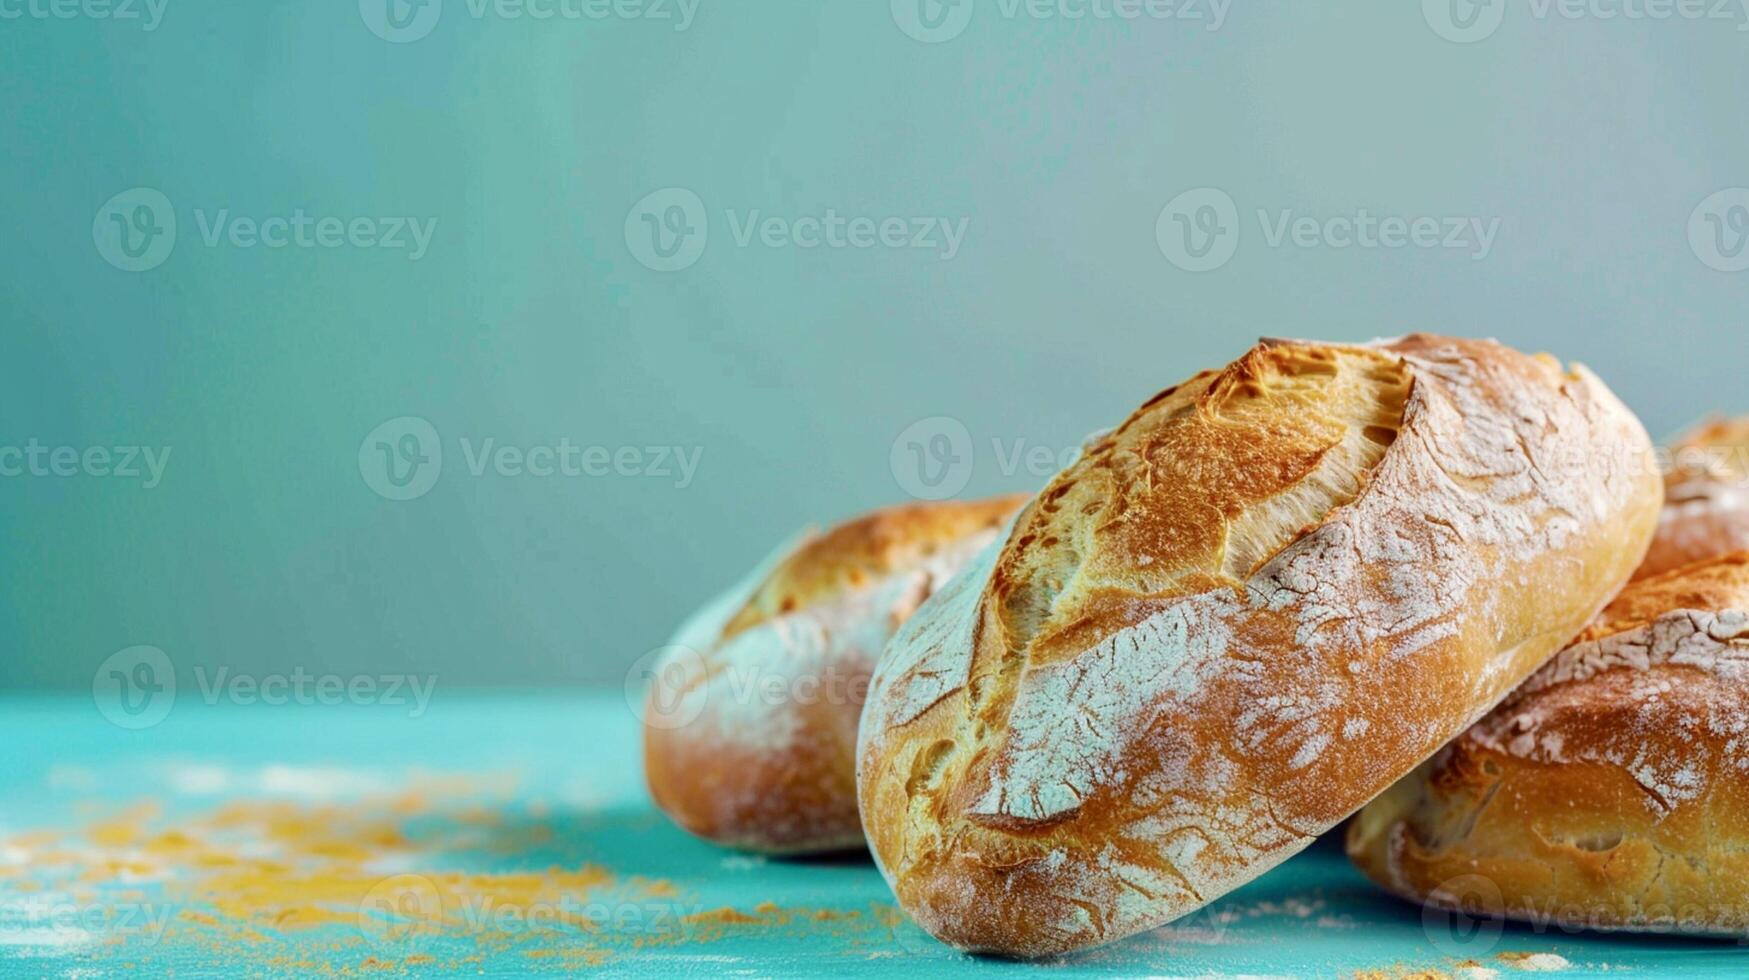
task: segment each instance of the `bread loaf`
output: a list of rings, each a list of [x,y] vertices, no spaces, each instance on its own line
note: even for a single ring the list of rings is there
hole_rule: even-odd
[[[975,552],[996,537],[999,526],[1024,502],[1021,496],[984,501],[914,504],[874,512],[799,544],[684,626],[656,665],[645,711],[645,771],[656,804],[685,829],[719,844],[764,852],[795,853],[861,846],[862,836],[855,803],[854,754],[856,728],[872,662],[895,627]]]
[[[1419,335],[1363,346],[1267,340],[1227,367],[1163,391],[1090,448],[1022,511],[1008,537],[930,600],[894,637],[876,670],[862,724],[858,757],[859,801],[873,853],[902,906],[925,930],[961,949],[1035,958],[1111,941],[1184,915],[1278,864],[1393,783],[1487,711],[1574,635],[1625,583],[1650,542],[1661,494],[1649,441],[1639,423],[1591,373],[1490,343]]]
[[[1571,927],[1749,935],[1749,839],[1742,817],[1749,809],[1749,552],[1742,552],[1637,582],[1610,606],[1580,638],[1522,685],[1505,703],[1362,812],[1350,826],[1348,846],[1355,862],[1378,883],[1405,898],[1479,913]]]
[[[1749,418],[1710,421],[1687,434],[1671,447],[1671,464],[1666,483],[1666,504],[1654,542],[1637,577],[1647,577],[1749,547]]]

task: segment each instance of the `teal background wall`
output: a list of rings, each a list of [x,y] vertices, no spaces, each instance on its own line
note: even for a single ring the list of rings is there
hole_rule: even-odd
[[[1749,183],[1749,16],[1735,6],[1701,19],[1539,15],[1537,3],[1254,3],[1166,5],[1173,17],[1040,17],[1000,0],[945,7],[878,0],[701,0],[694,9],[563,4],[553,19],[463,0],[400,10],[407,29],[390,27],[382,3],[165,0],[156,24],[4,0],[0,15],[0,447],[169,447],[161,479],[23,471],[0,479],[0,688],[86,687],[106,656],[141,643],[164,649],[181,670],[435,673],[443,686],[613,683],[681,617],[794,529],[921,493],[900,433],[950,437],[964,496],[1037,486],[1053,459],[1154,392],[1268,334],[1360,339],[1418,329],[1486,335],[1588,362],[1663,436],[1709,411],[1745,411],[1745,316]],[[1453,218],[1496,229],[1489,249],[1337,247],[1329,234],[1274,246],[1264,226],[1286,211],[1323,218],[1371,215]],[[749,218],[822,216],[944,219],[965,235],[950,259],[940,247],[811,248],[735,234]],[[251,247],[202,233],[220,215],[258,222],[299,212],[372,231],[332,247]],[[495,445],[596,447],[594,476],[472,475],[466,455],[489,438]],[[159,191],[177,225],[173,249],[154,268],[128,272],[112,216],[134,221],[138,187]],[[1227,196],[1184,199],[1194,229],[1237,226],[1228,261],[1203,273],[1173,263],[1170,202],[1199,187]],[[434,436],[444,456],[418,497],[371,469],[377,442],[408,467]],[[642,215],[709,233],[660,259]],[[367,243],[409,217],[432,230],[424,254]],[[655,445],[697,454],[691,480],[651,473]],[[420,418],[366,444],[381,422]]]

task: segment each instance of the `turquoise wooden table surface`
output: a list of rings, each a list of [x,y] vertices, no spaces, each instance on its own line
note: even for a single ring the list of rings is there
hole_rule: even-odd
[[[187,691],[161,723],[136,731],[110,723],[89,696],[0,700],[0,976],[411,974],[517,975],[587,971],[626,976],[946,973],[1079,975],[1510,976],[1525,971],[1743,976],[1749,969],[1749,951],[1734,943],[1568,934],[1560,930],[1454,922],[1380,895],[1331,847],[1321,845],[1186,920],[1105,949],[1039,966],[973,958],[942,947],[904,920],[866,857],[777,862],[718,850],[683,835],[652,809],[639,777],[636,724],[620,692],[573,696],[436,693],[422,712],[410,702],[370,706],[209,704]]]

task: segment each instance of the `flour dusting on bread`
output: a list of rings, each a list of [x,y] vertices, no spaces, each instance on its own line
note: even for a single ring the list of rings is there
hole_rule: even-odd
[[[993,535],[960,575],[949,580],[923,607],[929,614],[910,618],[896,635],[892,644],[894,660],[874,681],[867,704],[888,706],[884,724],[907,724],[945,696],[964,687],[970,656],[978,597],[978,586],[991,567],[1001,540]]]
[[[1724,614],[1682,609],[1640,628],[1568,649],[1520,690],[1522,700],[1481,723],[1472,734],[1479,745],[1524,759],[1547,764],[1595,763],[1621,767],[1645,790],[1643,805],[1660,816],[1685,802],[1699,798],[1706,789],[1704,774],[1716,764],[1708,745],[1721,741],[1727,749],[1717,763],[1739,770],[1749,769],[1749,753],[1742,741],[1749,732],[1749,696],[1735,703],[1711,701],[1711,710],[1693,716],[1671,708],[1687,681],[1681,672],[1658,669],[1676,667],[1706,672],[1731,685],[1749,685],[1749,617],[1737,610]],[[1570,710],[1585,710],[1586,695],[1553,693],[1549,689],[1590,680],[1608,671],[1622,672],[1605,687],[1616,723],[1614,734],[1581,740],[1568,737]],[[1649,729],[1674,734],[1677,746],[1674,751],[1645,736]]]
[[[1126,743],[1127,730],[1150,702],[1168,691],[1186,699],[1201,688],[1205,674],[1216,669],[1232,640],[1220,617],[1235,613],[1239,605],[1231,596],[1209,593],[1150,615],[1138,624],[1120,629],[1068,663],[1047,665],[1029,679],[1029,690],[1009,714],[1003,778],[993,779],[986,794],[967,811],[974,817],[1042,821],[1075,809],[1097,785],[1114,783],[1121,775],[1108,769]]]
[[[889,637],[927,599],[995,536],[1024,498],[1009,497],[986,501],[913,504],[877,511],[800,542],[685,624],[658,669],[650,703],[660,706],[659,723],[646,726],[645,765],[653,796],[665,811],[692,832],[720,843],[784,853],[853,847],[861,837],[855,801],[854,758],[857,720],[873,663]]]
[[[1749,554],[1738,553],[1641,582],[1618,599],[1589,632],[1526,681],[1503,706],[1468,734],[1480,745],[1532,761],[1553,764],[1588,762],[1617,766],[1631,773],[1646,791],[1644,805],[1659,815],[1706,792],[1705,773],[1717,767],[1749,772]],[[1602,699],[1613,724],[1589,738],[1568,738],[1575,721],[1593,712]],[[1663,610],[1648,621],[1626,627],[1619,621],[1663,604],[1689,602],[1712,607]],[[1692,711],[1683,710],[1698,693],[1716,684],[1724,690],[1743,690],[1743,697],[1708,697]],[[1675,735],[1673,750],[1652,734]],[[1695,678],[1690,671],[1710,676],[1710,680]],[[1724,747],[1715,759],[1712,745]]]
[[[860,749],[865,829],[902,902],[930,930],[964,946],[1030,954],[1106,941],[1182,914],[1286,858],[1479,717],[1572,635],[1628,576],[1651,533],[1658,494],[1647,439],[1634,418],[1590,374],[1486,343],[1415,336],[1378,347],[1266,342],[1221,372],[1207,372],[1156,397],[1059,475],[1020,516],[994,560],[961,578],[891,643],[866,710]],[[1557,600],[1540,607],[1528,598],[1547,574],[1565,579]]]
[[[1360,812],[1349,832],[1349,853],[1367,874],[1395,893],[1439,905],[1449,904],[1439,883],[1466,875],[1486,874],[1496,914],[1594,929],[1630,929],[1715,935],[1749,935],[1749,903],[1736,883],[1749,874],[1749,852],[1740,817],[1749,798],[1749,552],[1739,552],[1637,581],[1620,594],[1573,643],[1521,685],[1505,703]]]
[[[854,677],[867,675],[887,640],[934,590],[953,578],[963,565],[992,542],[997,533],[993,527],[944,546],[914,565],[811,606],[784,613],[734,634],[709,649],[699,661],[704,670],[680,688],[681,696],[716,708],[699,716],[714,737],[760,749],[777,750],[808,734],[801,726],[787,721],[759,689],[774,679],[806,678],[847,685]],[[837,691],[823,691],[820,696],[837,696]],[[679,714],[689,714],[684,703]]]

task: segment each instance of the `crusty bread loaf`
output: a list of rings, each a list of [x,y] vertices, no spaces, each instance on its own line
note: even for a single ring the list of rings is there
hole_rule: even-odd
[[[1671,447],[1671,463],[1666,482],[1666,503],[1655,540],[1636,578],[1644,578],[1749,547],[1749,418],[1714,420],[1692,430]]]
[[[1350,825],[1348,844],[1352,858],[1375,881],[1401,896],[1430,904],[1566,927],[1749,935],[1749,836],[1743,821],[1749,809],[1749,551],[1635,582],[1576,642],[1535,674],[1496,710],[1365,809]]]
[[[855,803],[854,738],[869,673],[885,641],[908,614],[979,549],[990,542],[1025,497],[1005,497],[981,502],[922,503],[876,511],[800,544],[684,626],[656,666],[645,714],[645,770],[654,801],[684,829],[716,843],[764,852],[793,853],[860,847],[862,836]]]
[[[894,637],[876,670],[862,724],[858,758],[859,799],[872,850],[903,908],[928,932],[962,949],[1032,957],[1070,951],[1126,936],[1188,913],[1284,860],[1393,783],[1478,718],[1571,638],[1627,580],[1651,537],[1661,494],[1649,441],[1637,420],[1588,372],[1493,344],[1420,335],[1361,347],[1268,340],[1228,367],[1162,392],[1093,446],[1021,512],[1009,537],[938,593]]]

